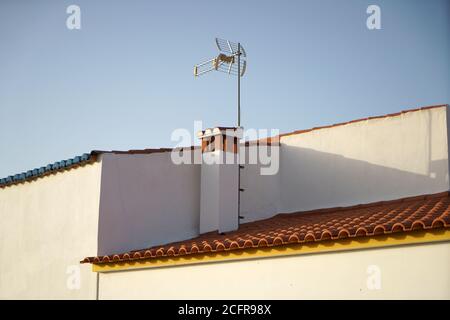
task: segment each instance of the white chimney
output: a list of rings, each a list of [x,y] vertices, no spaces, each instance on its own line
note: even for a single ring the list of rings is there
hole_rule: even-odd
[[[212,231],[217,231],[220,233],[237,230],[239,225],[239,165],[238,161],[239,157],[239,142],[242,137],[243,128],[234,128],[216,127],[199,132],[198,135],[202,142],[201,188],[200,217],[200,234]]]

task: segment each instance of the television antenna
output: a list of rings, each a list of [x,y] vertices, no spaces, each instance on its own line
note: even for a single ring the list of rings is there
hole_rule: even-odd
[[[240,104],[240,79],[245,73],[247,64],[246,61],[246,54],[245,50],[241,44],[218,38],[215,38],[216,45],[220,53],[218,56],[209,60],[194,66],[194,76],[199,76],[214,70],[226,73],[233,76],[237,76],[237,126],[241,127]]]

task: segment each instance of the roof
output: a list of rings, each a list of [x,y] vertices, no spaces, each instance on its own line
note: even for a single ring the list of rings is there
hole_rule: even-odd
[[[0,188],[2,188],[21,183],[28,181],[34,180],[47,175],[51,174],[80,167],[95,161],[98,154],[94,151],[92,152],[83,154],[79,156],[65,160],[58,161],[51,164],[30,170],[3,178],[0,179]]]
[[[142,149],[122,151],[116,150],[111,151],[95,150],[73,158],[71,159],[59,161],[39,168],[37,168],[3,178],[0,179],[0,188],[33,180],[43,176],[65,170],[79,167],[81,165],[94,161],[97,155],[104,153],[125,154],[151,154],[156,153],[171,152],[174,148],[151,148],[149,149]],[[437,105],[429,106],[413,109],[404,110],[396,113],[353,120],[348,122],[338,123],[326,126],[316,127],[309,129],[293,131],[289,133],[280,134],[279,136],[266,138],[255,141],[246,141],[245,146],[264,144],[268,145],[273,143],[273,139],[278,146],[278,139],[285,136],[301,134],[316,130],[340,126],[352,123],[375,119],[392,117],[407,113],[443,107],[448,107],[448,105]],[[179,148],[182,150],[192,150],[196,148],[195,146]],[[218,127],[225,129],[234,127]]]
[[[275,247],[292,244],[298,244],[350,238],[361,238],[394,233],[406,233],[412,231],[442,229],[450,228],[450,197],[449,192],[418,196],[347,207],[340,207],[285,214],[280,214],[268,219],[242,224],[238,230],[222,235],[215,232],[209,232],[189,240],[117,254],[85,258],[81,263],[105,264],[105,263],[155,259],[176,256],[187,256],[197,254],[207,254],[216,252],[242,250],[249,248],[260,248]]]

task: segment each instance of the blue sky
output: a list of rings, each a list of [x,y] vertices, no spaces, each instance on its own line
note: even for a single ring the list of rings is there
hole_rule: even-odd
[[[223,73],[212,73],[200,78],[193,78],[193,65],[217,54],[214,42],[215,36],[243,42],[248,55],[248,70],[242,81],[242,125],[247,128],[275,128],[283,132],[394,112],[404,109],[450,102],[450,1],[442,0],[384,0],[224,1],[43,1],[1,0],[0,8],[0,177],[30,169],[96,149],[110,150],[173,146],[170,136],[175,128],[193,129],[193,120],[202,120],[205,127],[235,124],[236,81]],[[381,7],[381,30],[368,30],[366,26],[367,8],[371,3]],[[70,30],[66,28],[67,8],[71,3],[81,7],[81,30]]]

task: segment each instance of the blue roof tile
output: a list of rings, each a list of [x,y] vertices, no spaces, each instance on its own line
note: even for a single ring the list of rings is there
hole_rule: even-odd
[[[4,178],[0,178],[0,187],[21,182],[35,178],[41,176],[50,172],[54,172],[58,170],[68,168],[82,164],[94,159],[93,156],[101,152],[91,152],[90,154],[86,153],[80,156],[77,156],[71,159],[63,160],[38,168],[21,173],[9,176]]]

